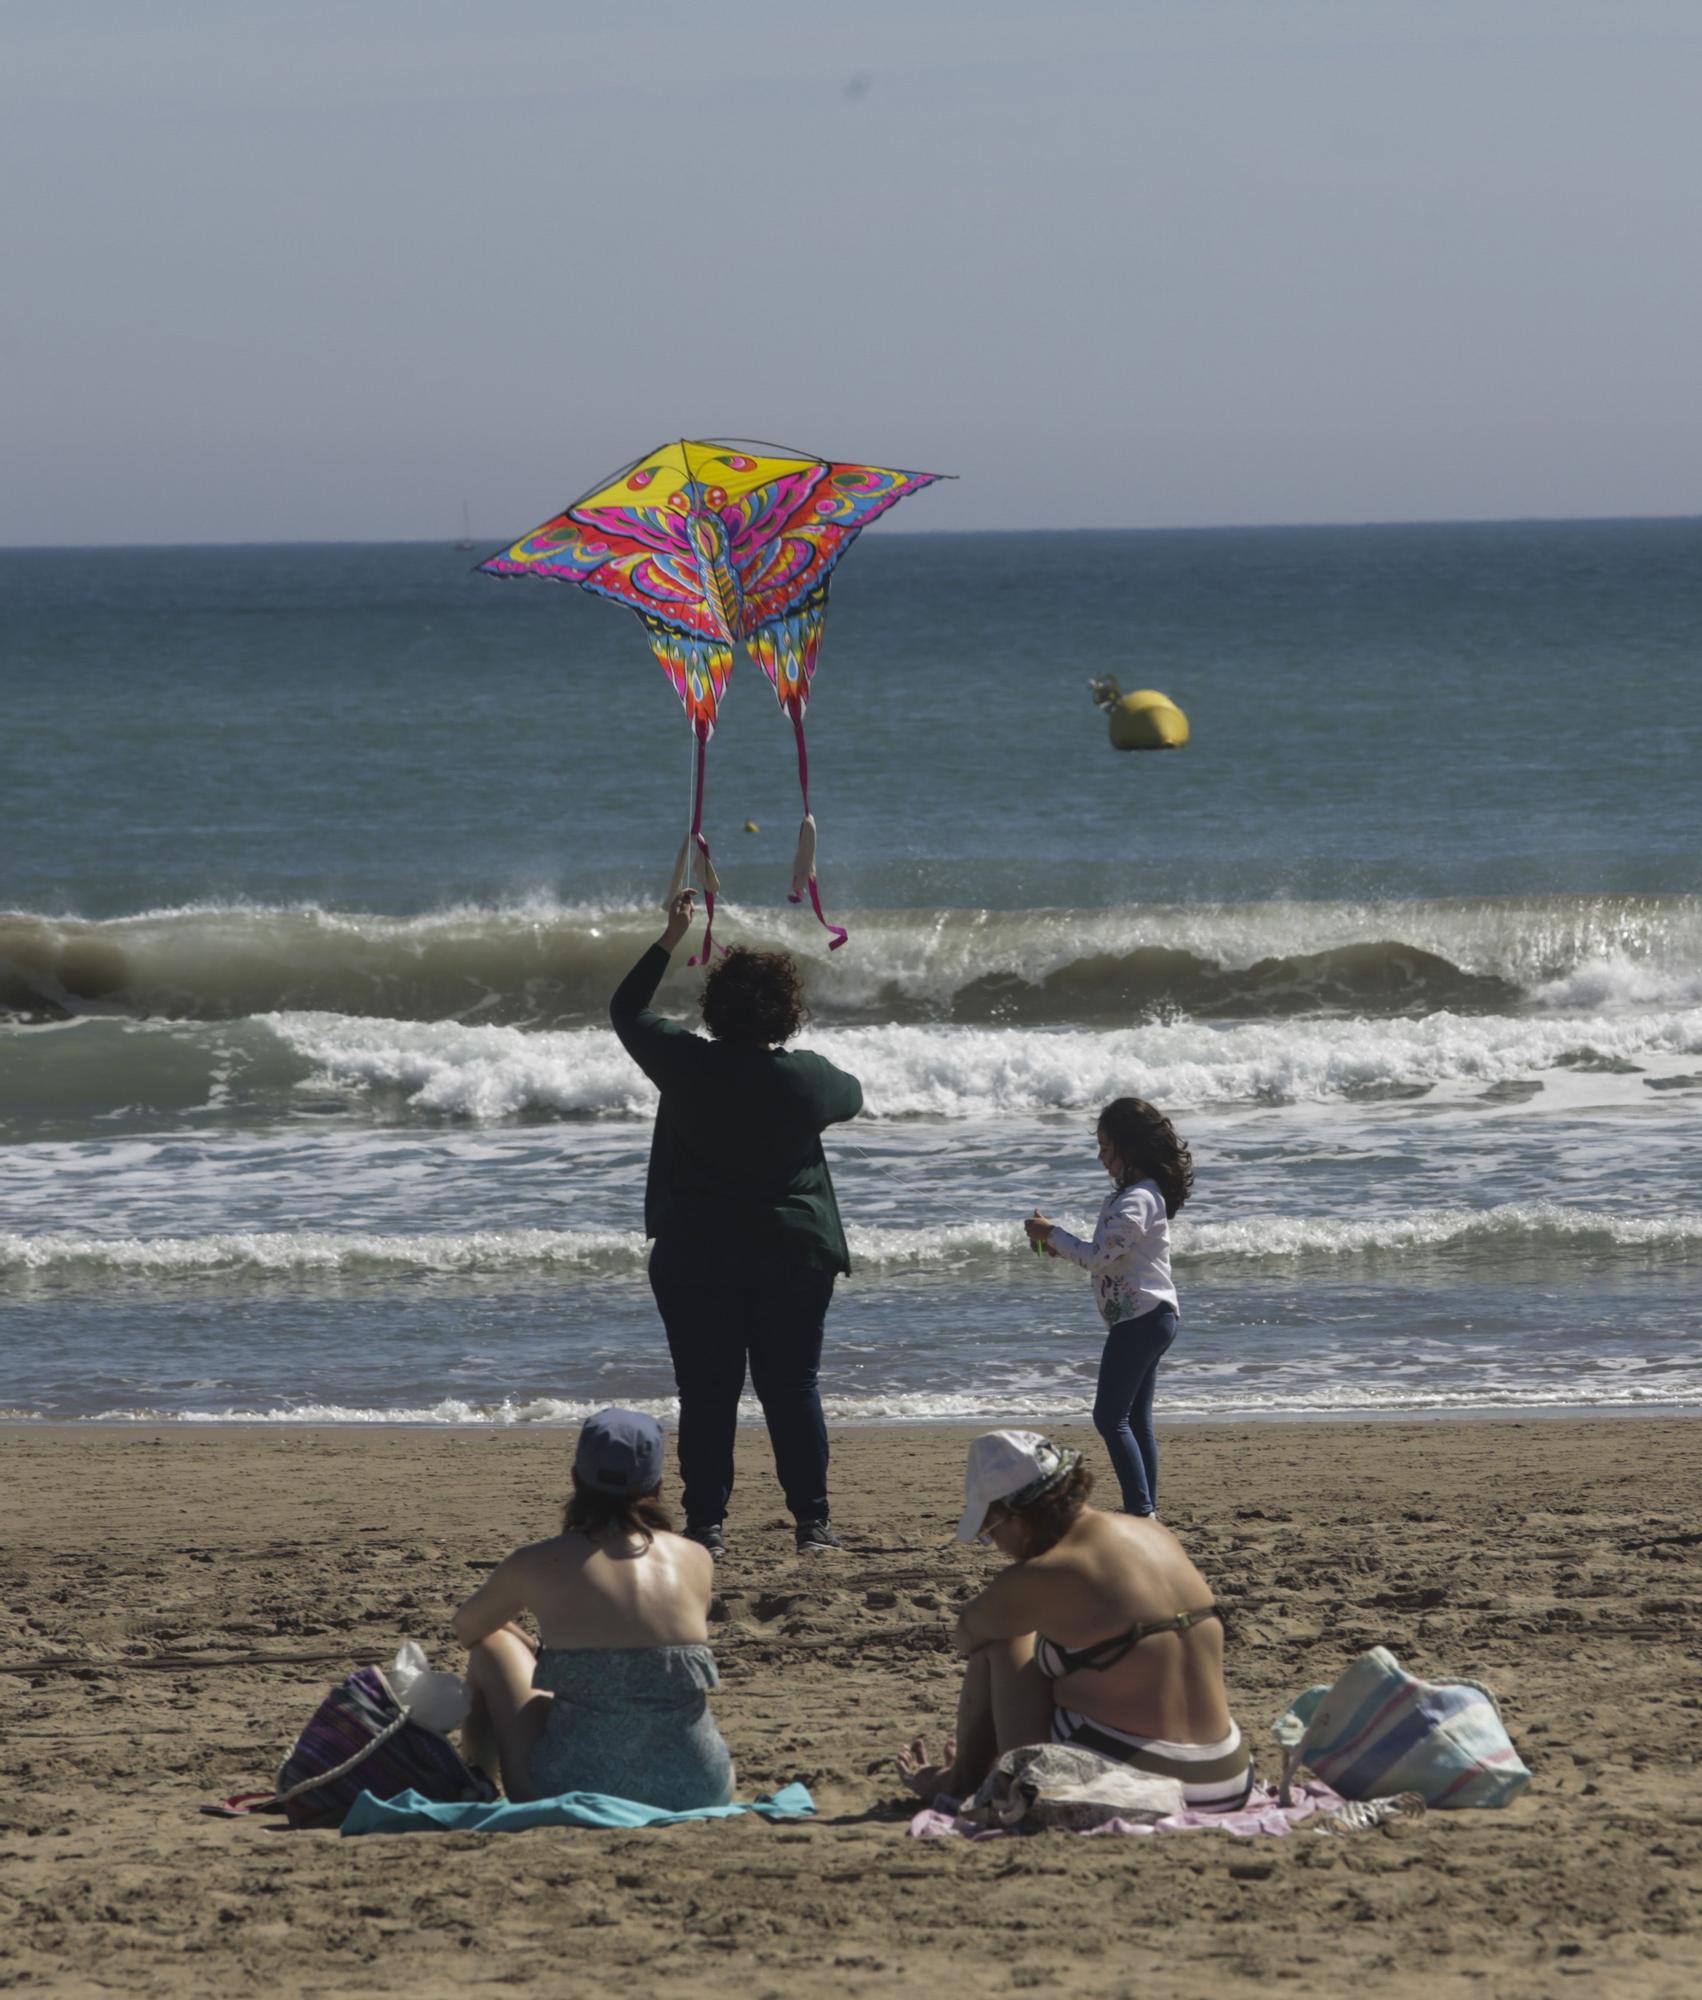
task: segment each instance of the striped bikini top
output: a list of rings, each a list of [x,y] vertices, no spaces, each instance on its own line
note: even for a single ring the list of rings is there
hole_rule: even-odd
[[[1040,1672],[1047,1680],[1056,1680],[1079,1671],[1102,1671],[1116,1664],[1148,1637],[1169,1632],[1184,1632],[1197,1623],[1221,1617],[1216,1604],[1193,1610],[1182,1611],[1169,1618],[1132,1625],[1127,1631],[1081,1648],[1068,1649],[1045,1637],[1036,1637],[1035,1661]]]

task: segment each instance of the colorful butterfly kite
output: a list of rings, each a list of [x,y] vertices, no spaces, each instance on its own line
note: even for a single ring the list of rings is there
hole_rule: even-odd
[[[497,577],[532,576],[572,582],[636,611],[698,739],[691,821],[676,864],[672,894],[683,886],[689,867],[704,891],[707,920],[701,963],[710,958],[717,880],[702,827],[705,757],[739,641],[767,675],[795,731],[804,810],[789,900],[808,896],[835,949],[847,938],[823,913],[815,872],[816,824],[810,811],[804,722],[833,569],[864,526],[939,475],[833,462],[739,441],[680,441],[658,447],[478,568]]]

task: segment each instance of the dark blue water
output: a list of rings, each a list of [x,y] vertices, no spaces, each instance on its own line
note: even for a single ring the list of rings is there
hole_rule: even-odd
[[[865,536],[839,573],[810,717],[813,785],[835,889],[847,903],[1098,904],[1150,900],[1692,891],[1699,856],[1691,792],[1702,735],[1702,523],[1663,522],[1047,535]],[[17,907],[109,916],[166,903],[239,898],[409,912],[542,890],[572,896],[624,891],[670,860],[685,807],[688,745],[683,718],[633,618],[566,585],[491,580],[435,545],[0,553],[8,718],[0,771],[16,825],[6,876]],[[796,806],[790,734],[763,679],[741,661],[710,758],[710,829],[741,883],[789,861]],[[1084,683],[1101,671],[1170,693],[1194,725],[1186,756],[1104,758]]]
[[[708,828],[728,893],[722,935],[786,944],[806,959],[817,1043],[864,1076],[871,1110],[834,1155],[860,1269],[836,1308],[830,1392],[842,1416],[1080,1412],[1090,1391],[1095,1329],[1085,1289],[1021,1256],[1015,1218],[1037,1201],[1086,1217],[1099,1198],[1087,1129],[1106,1096],[1139,1089],[1174,1110],[1201,1158],[1200,1195],[1176,1233],[1188,1324],[1164,1386],[1173,1413],[1661,1405],[1695,1400],[1702,940],[1695,778],[1702,752],[1702,522],[1673,521],[1135,534],[865,536],[839,571],[808,725],[824,899],[854,933],[844,952],[783,899],[799,810],[790,731],[756,670],[738,665],[709,757]],[[637,1230],[647,1093],[600,1024],[607,990],[648,938],[688,810],[689,734],[635,619],[568,586],[492,581],[444,546],[0,552],[0,796],[0,1406],[34,1414],[210,1412],[565,1416],[590,1400],[667,1394]],[[1181,755],[1114,754],[1085,683],[1104,672],[1169,693],[1193,725]]]

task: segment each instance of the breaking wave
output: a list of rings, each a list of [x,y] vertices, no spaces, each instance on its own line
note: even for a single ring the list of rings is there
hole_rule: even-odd
[[[810,1044],[862,1080],[867,1114],[877,1119],[999,1117],[1091,1108],[1130,1091],[1173,1107],[1414,1095],[1447,1083],[1492,1087],[1572,1066],[1634,1069],[1654,1059],[1702,1054],[1702,1008],[1592,1022],[1587,1033],[1563,1018],[1438,1016],[1412,1022],[1320,1021],[1224,1025],[1178,1021],[1116,1031],[907,1027],[822,1028],[810,1034]],[[531,1115],[647,1116],[655,1096],[610,1032],[590,1030],[532,1033],[514,1029],[281,1014],[266,1023],[321,1083],[389,1097],[412,1112],[485,1120]]]
[[[1108,910],[872,910],[852,914],[852,947],[827,960],[789,914],[725,907],[723,938],[764,947],[791,946],[805,959],[811,1005],[819,1021],[1110,1026],[1171,1014],[1225,1020],[1347,1014],[1392,1017],[1608,1004],[1681,1005],[1702,1002],[1702,899],[1691,897],[1554,898],[1440,902],[1131,906]],[[162,910],[106,921],[16,913],[0,916],[0,1018],[40,1022],[92,1015],[213,1022],[290,1012],[558,1028],[602,1021],[610,991],[657,929],[656,912],[633,905],[567,905],[541,900],[503,907],[460,907],[409,917],[245,905]]]
[[[1178,1019],[1118,1030],[815,1025],[807,1043],[861,1078],[871,1119],[991,1119],[1079,1111],[1132,1091],[1174,1108],[1415,1099],[1429,1094],[1530,1096],[1588,1085],[1632,1092],[1702,1090],[1702,1006],[1569,1018],[1560,1014],[1452,1015],[1381,1021],[1359,1018],[1216,1024]],[[259,1124],[336,1116],[386,1124],[449,1120],[479,1123],[570,1118],[638,1120],[652,1115],[656,1095],[608,1029],[524,1030],[516,1027],[289,1013],[215,1026],[94,1020],[0,1035],[0,1133],[13,1140]]]

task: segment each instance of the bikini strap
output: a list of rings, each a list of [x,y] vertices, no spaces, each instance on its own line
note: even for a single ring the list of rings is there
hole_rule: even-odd
[[[1124,1658],[1145,1635],[1143,1629],[1137,1626],[1123,1633],[1078,1649],[1055,1648],[1061,1667],[1066,1674],[1081,1671],[1103,1671]]]
[[[1050,1641],[1062,1672],[1103,1671],[1116,1664],[1147,1637],[1173,1631],[1180,1633],[1207,1619],[1221,1619],[1218,1607],[1214,1604],[1199,1609],[1182,1611],[1169,1618],[1131,1626],[1126,1632],[1078,1649],[1067,1649]]]
[[[1219,1608],[1214,1604],[1199,1609],[1180,1612],[1171,1619],[1157,1622],[1138,1628],[1141,1637],[1167,1631],[1182,1632],[1207,1619],[1220,1619]]]

